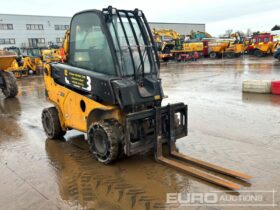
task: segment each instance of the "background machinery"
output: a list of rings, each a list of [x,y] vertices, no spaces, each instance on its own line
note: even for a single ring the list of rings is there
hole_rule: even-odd
[[[191,31],[191,33],[190,38],[192,39],[203,40],[201,39],[213,38],[210,34],[206,32],[196,31],[197,32]]]
[[[34,54],[35,52],[33,51],[32,53],[29,51],[34,49],[30,48],[25,49],[27,54],[25,54],[17,47],[7,47],[9,48],[4,48],[4,50],[9,52],[17,54],[16,59],[15,59],[7,70],[15,74],[16,77],[28,76],[29,75],[29,71],[32,71],[34,75],[36,73],[37,73],[43,68],[43,64],[41,59],[39,56],[35,56]]]
[[[158,48],[159,58],[163,60],[163,61],[167,61],[174,58],[178,61],[184,60],[186,56],[191,57],[192,57],[195,52],[199,53],[200,58],[203,54],[203,43],[199,40],[184,40],[184,37],[182,36],[177,32],[171,29],[158,29],[160,30],[153,29],[153,33],[157,47]]]
[[[62,48],[56,45],[51,45],[46,49],[42,49],[42,60],[45,62],[50,62],[61,61],[62,59],[61,53],[62,49]]]
[[[157,46],[159,57],[162,60],[166,62],[171,59],[173,58],[173,53],[172,55],[171,51],[174,47],[176,43],[176,40],[180,40],[180,34],[179,34],[175,31],[171,29],[154,29],[152,30],[154,37],[156,46]]]
[[[33,73],[40,74],[43,70],[44,65],[43,60],[42,52],[45,48],[38,47],[35,47],[31,48],[27,48],[25,49],[26,53],[26,57],[30,58],[28,60],[30,70],[34,71],[33,72]]]
[[[210,58],[221,58],[226,49],[229,47],[230,43],[230,41],[229,40],[221,39],[207,39],[208,43],[208,54]]]
[[[238,57],[247,50],[247,45],[243,36],[238,32],[235,33],[231,34],[230,37],[224,38],[214,39],[212,38],[204,39],[203,42],[207,41],[209,57],[212,58],[223,58],[221,57],[231,58]]]
[[[273,35],[269,33],[261,33],[257,32],[256,34],[255,32],[250,40],[250,43],[247,50],[248,54],[250,54],[254,55],[258,57],[262,57],[273,53],[274,48],[276,48],[276,47],[273,42]]]
[[[108,164],[124,156],[129,156],[145,152],[153,149],[156,161],[183,171],[215,184],[234,190],[240,189],[239,185],[202,171],[193,166],[198,165],[203,168],[241,179],[250,179],[249,175],[227,169],[178,153],[175,145],[176,139],[186,136],[188,132],[187,123],[188,111],[187,106],[183,103],[170,104],[162,107],[162,100],[164,96],[159,75],[159,60],[153,36],[144,14],[141,10],[121,10],[111,7],[101,10],[88,10],[80,12],[74,15],[71,22],[70,31],[64,42],[65,58],[64,62],[55,62],[45,65],[44,78],[47,99],[55,105],[42,111],[42,122],[46,135],[53,139],[62,138],[68,129],[75,129],[87,133],[88,142],[90,150],[98,161]],[[168,142],[169,154],[173,159],[166,157],[161,148],[164,142]],[[193,164],[186,165],[174,159],[185,161]]]
[[[1,50],[0,53],[0,88],[1,88],[4,95],[8,98],[14,97],[16,96],[18,92],[18,88],[15,76],[13,75],[14,74],[5,70],[10,68],[10,67],[17,57],[17,54],[15,53],[10,52]]]
[[[197,32],[191,31],[190,38],[190,39],[195,40],[199,40],[203,42],[203,56],[206,57],[209,55],[209,43],[216,38],[213,38],[210,34],[206,32],[196,31]]]
[[[234,40],[229,42],[229,44],[227,48],[225,49],[224,53],[225,57],[229,58],[240,57],[242,53],[243,53],[247,50],[247,46],[245,41],[244,36],[242,36],[240,32],[236,32],[236,33],[231,34],[231,38],[232,36]]]
[[[179,61],[184,60],[186,56],[187,57],[193,57],[194,52],[195,53],[198,53],[200,58],[201,56],[202,58],[204,47],[203,42],[195,40],[181,41],[183,40],[177,40],[177,41],[173,50],[171,50],[171,52],[176,60]]]

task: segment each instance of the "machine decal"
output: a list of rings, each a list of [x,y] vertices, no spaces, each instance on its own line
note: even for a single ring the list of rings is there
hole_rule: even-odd
[[[65,82],[68,84],[73,86],[84,90],[91,91],[91,78],[88,76],[87,76],[72,72],[68,70],[64,70],[64,74]]]

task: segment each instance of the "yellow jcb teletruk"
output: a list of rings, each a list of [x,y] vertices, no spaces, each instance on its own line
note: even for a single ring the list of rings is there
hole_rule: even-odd
[[[62,138],[68,129],[75,129],[86,133],[90,150],[99,162],[108,164],[124,156],[130,156],[153,149],[157,161],[188,173],[215,184],[235,190],[240,189],[240,185],[205,172],[194,167],[175,160],[176,158],[197,165],[204,168],[240,179],[247,179],[252,178],[245,174],[227,169],[178,153],[175,147],[176,140],[187,135],[188,131],[187,125],[188,111],[187,107],[184,103],[170,104],[166,106],[161,105],[164,96],[159,75],[159,60],[153,36],[144,14],[141,10],[119,10],[110,6],[102,10],[90,10],[79,12],[73,16],[69,33],[64,39],[65,62],[50,63],[44,71],[44,80],[46,88],[46,97],[55,105],[42,111],[42,122],[46,135],[52,139]],[[162,145],[166,141],[169,146],[169,154],[173,158],[164,157],[162,151]]]

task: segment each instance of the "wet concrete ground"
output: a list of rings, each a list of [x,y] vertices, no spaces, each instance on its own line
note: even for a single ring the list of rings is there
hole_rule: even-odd
[[[104,166],[93,159],[88,151],[88,147],[83,134],[75,131],[67,132],[66,141],[47,140],[41,125],[41,112],[43,108],[50,106],[44,95],[44,85],[41,77],[29,77],[18,81],[20,93],[16,99],[6,99],[0,94],[0,209],[22,209],[26,210],[49,209],[133,209],[137,210],[144,209],[270,209],[273,207],[238,207],[208,206],[188,207],[166,204],[166,193],[208,193],[214,191],[226,190],[157,163],[153,159],[152,154],[140,155],[125,159],[110,166]],[[177,146],[181,152],[214,163],[250,174],[254,177],[250,183],[242,183],[242,190],[251,191],[276,191],[275,196],[276,209],[280,209],[280,96],[270,95],[242,94],[241,89],[242,81],[246,79],[280,79],[280,64],[271,57],[260,59],[251,58],[230,60],[202,60],[195,63],[173,63],[163,64],[161,73],[165,94],[169,96],[165,103],[186,102],[189,106],[189,136],[178,141]],[[264,203],[272,204],[271,192],[263,192]],[[236,197],[239,195],[222,191],[221,195],[232,195]]]

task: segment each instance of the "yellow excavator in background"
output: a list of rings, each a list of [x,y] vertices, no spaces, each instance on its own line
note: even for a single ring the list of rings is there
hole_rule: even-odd
[[[152,30],[156,45],[158,50],[159,56],[160,59],[166,62],[173,58],[173,54],[171,52],[172,49],[174,48],[176,40],[179,40],[180,38],[180,34],[175,31],[171,29],[155,29],[155,28]]]
[[[83,11],[74,15],[71,21],[70,31],[66,36],[64,43],[65,56],[63,62],[56,62],[48,63],[44,72],[44,80],[46,91],[46,96],[53,106],[42,110],[42,123],[45,132],[49,139],[61,139],[68,130],[75,129],[87,133],[89,149],[95,158],[101,163],[109,164],[124,157],[146,152],[153,149],[155,158],[158,162],[185,172],[217,185],[234,190],[240,189],[239,185],[199,169],[194,166],[197,165],[203,168],[239,179],[251,179],[249,175],[217,166],[180,153],[176,149],[175,140],[186,136],[188,132],[188,107],[183,103],[169,104],[163,107],[162,102],[164,95],[162,88],[162,82],[159,76],[160,63],[154,38],[144,13],[140,9],[130,10],[119,10],[110,6],[100,11],[95,9]],[[162,146],[164,142],[168,142],[169,154],[170,158],[163,153]],[[181,159],[180,163],[174,159]],[[188,162],[188,166],[182,162]]]
[[[163,61],[167,61],[174,58],[178,61],[182,60],[182,57],[188,54],[188,55],[192,56],[194,52],[198,52],[200,57],[202,56],[204,47],[203,48],[203,44],[201,41],[193,40],[184,41],[179,33],[171,29],[158,29],[160,30],[153,29],[153,31],[154,37],[158,47],[159,56]]]

